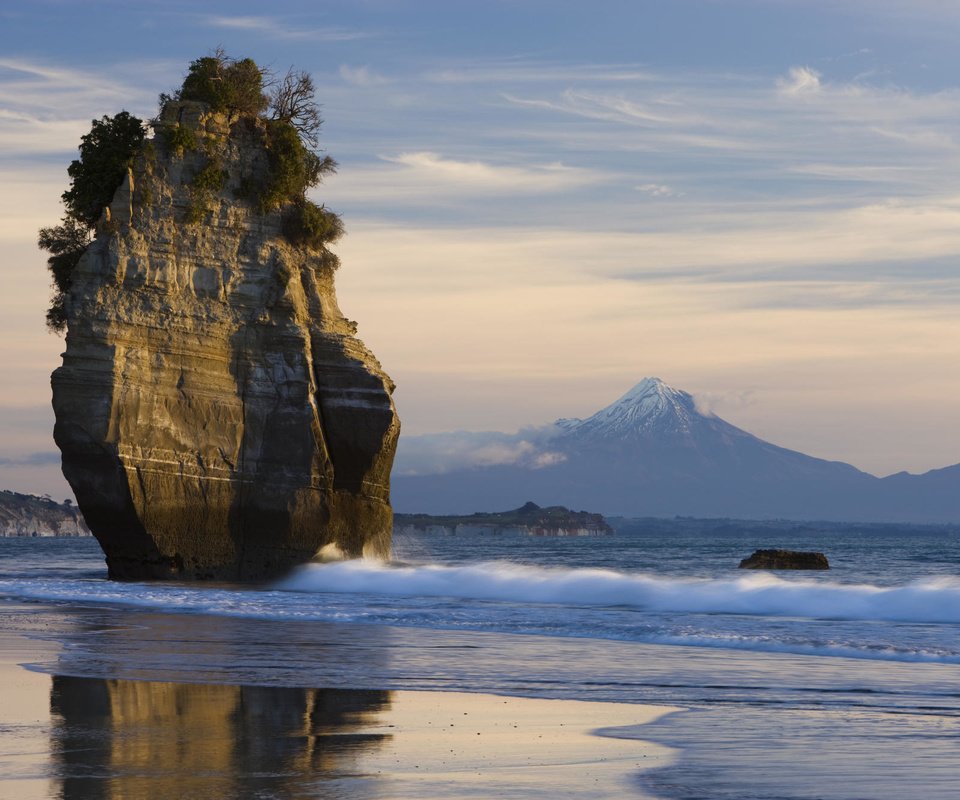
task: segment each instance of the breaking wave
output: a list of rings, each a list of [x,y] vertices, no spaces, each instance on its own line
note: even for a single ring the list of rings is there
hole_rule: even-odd
[[[486,562],[463,566],[424,565],[400,566],[370,561],[355,561],[304,566],[275,588],[297,592],[361,593],[365,594],[583,606],[617,606],[664,612],[728,614],[925,623],[960,623],[960,579],[939,577],[888,587],[784,579],[770,574],[753,574],[727,579],[668,578],[600,569],[547,568],[500,562]]]
[[[605,569],[542,567],[499,561],[464,565],[410,564],[351,561],[305,566],[271,586],[263,588],[166,583],[119,583],[98,579],[28,578],[0,579],[0,597],[47,602],[146,609],[154,612],[274,621],[350,623],[617,640],[641,643],[908,662],[960,664],[960,577],[926,578],[894,586],[847,584],[758,573],[719,578],[682,578]]]

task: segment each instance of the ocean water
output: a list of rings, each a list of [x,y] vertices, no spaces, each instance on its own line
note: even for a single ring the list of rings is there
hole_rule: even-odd
[[[93,540],[0,540],[0,611],[11,624],[65,644],[59,661],[41,667],[60,674],[328,688],[468,690],[541,697],[667,703],[688,709],[626,734],[675,746],[681,755],[671,767],[637,776],[646,791],[674,798],[960,798],[960,532],[957,528],[858,528],[854,526],[694,527],[678,523],[674,531],[631,526],[612,536],[585,538],[409,536],[396,540],[394,561],[310,565],[268,586],[118,583],[106,582],[101,553]],[[769,573],[737,570],[738,561],[760,546],[824,551],[833,566],[828,572]]]

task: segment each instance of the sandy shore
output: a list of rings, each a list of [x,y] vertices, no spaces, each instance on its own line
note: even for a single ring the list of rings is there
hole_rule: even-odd
[[[670,763],[672,750],[640,739],[640,727],[676,709],[660,706],[516,698],[481,694],[274,687],[140,681],[49,675],[23,668],[24,663],[53,662],[58,644],[6,631],[0,639],[0,798],[238,798],[245,797],[430,798],[645,797],[636,777],[643,771]]]

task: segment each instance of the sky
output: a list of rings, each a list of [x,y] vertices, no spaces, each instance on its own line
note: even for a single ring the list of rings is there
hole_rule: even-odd
[[[0,488],[68,496],[52,438],[49,375],[59,364],[64,341],[43,328],[50,283],[35,232],[59,220],[67,166],[92,119],[124,109],[148,119],[156,113],[157,94],[178,87],[189,62],[218,48],[283,72],[292,64],[313,74],[324,118],[322,145],[340,167],[312,196],[341,214],[346,225],[337,284],[341,307],[393,378],[405,437],[449,431],[503,431],[591,414],[649,375],[694,394],[702,408],[774,443],[883,475],[902,470],[919,472],[960,462],[960,6],[949,0],[363,0],[257,3],[0,0],[0,410]]]

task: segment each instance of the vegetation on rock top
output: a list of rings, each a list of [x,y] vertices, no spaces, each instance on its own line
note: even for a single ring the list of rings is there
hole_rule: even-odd
[[[123,110],[113,117],[104,116],[99,120],[93,120],[90,132],[81,138],[80,158],[72,162],[68,168],[71,185],[62,195],[66,213],[60,225],[40,229],[38,246],[51,254],[47,262],[53,281],[53,294],[46,316],[48,327],[55,331],[63,331],[67,320],[65,302],[71,286],[73,271],[90,242],[92,234],[105,207],[109,204],[143,142],[145,134],[143,121]]]
[[[229,58],[219,49],[214,55],[201,58],[192,62],[181,87],[175,95],[176,99],[201,101],[207,104],[213,112],[235,113],[241,116],[258,116],[267,108],[269,101],[263,90],[265,72],[250,58],[236,60]]]
[[[307,73],[292,69],[277,79],[251,59],[232,59],[219,49],[213,54],[192,61],[180,88],[173,95],[160,95],[161,110],[166,103],[192,101],[204,104],[210,111],[226,115],[231,125],[246,120],[259,137],[269,165],[264,176],[244,183],[240,194],[259,213],[281,212],[283,235],[293,244],[317,250],[326,266],[335,267],[339,260],[326,248],[343,234],[342,222],[337,214],[309,200],[305,193],[337,168],[334,159],[317,152],[321,123],[313,81]],[[103,214],[144,145],[146,130],[144,122],[126,111],[93,121],[90,132],[81,139],[79,158],[69,166],[70,187],[61,195],[66,212],[60,224],[39,230],[38,246],[50,254],[47,262],[53,282],[53,293],[46,317],[50,330],[64,332],[67,322],[67,301],[75,268],[92,239]],[[224,186],[226,176],[218,153],[207,151],[207,162],[190,181],[191,203],[185,219],[187,224],[201,224],[209,203]],[[159,117],[150,124],[177,157],[202,145],[194,131],[178,123],[164,124]]]

